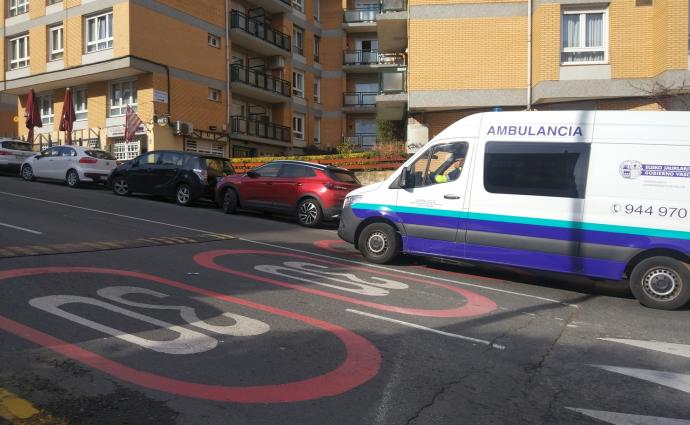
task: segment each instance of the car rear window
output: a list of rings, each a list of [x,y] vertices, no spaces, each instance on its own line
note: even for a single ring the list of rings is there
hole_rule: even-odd
[[[0,146],[1,146],[6,149],[16,150],[23,151],[32,151],[31,144],[23,142],[16,141],[2,141],[4,142],[0,142]]]
[[[352,172],[343,170],[329,170],[328,173],[333,179],[341,182],[354,184],[361,185],[361,184],[357,178]]]
[[[228,160],[223,158],[216,158],[207,157],[203,158],[206,162],[208,172],[212,175],[226,175],[235,174],[234,168]]]
[[[111,153],[106,151],[96,150],[89,150],[84,152],[89,156],[99,159],[106,160],[116,160],[116,157]]]

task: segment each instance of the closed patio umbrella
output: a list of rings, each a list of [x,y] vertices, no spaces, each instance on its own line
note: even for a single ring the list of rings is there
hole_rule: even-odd
[[[33,89],[31,89],[27,96],[25,108],[25,116],[26,120],[25,124],[29,131],[28,138],[28,142],[33,144],[33,131],[34,127],[42,127],[42,121],[40,115],[38,102],[37,98]]]
[[[75,111],[73,102],[71,89],[67,88],[65,92],[64,100],[63,105],[63,109],[59,126],[59,130],[65,132],[65,144],[70,145],[72,144],[72,137],[73,123],[75,119]]]

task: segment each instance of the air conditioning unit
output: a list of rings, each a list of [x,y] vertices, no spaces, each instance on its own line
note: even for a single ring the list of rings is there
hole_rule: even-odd
[[[277,69],[284,68],[285,66],[285,58],[282,56],[274,56],[269,58],[268,63],[268,64],[271,69]]]
[[[174,126],[176,135],[183,135],[188,136],[192,135],[193,131],[193,127],[192,123],[180,121],[176,121]]]

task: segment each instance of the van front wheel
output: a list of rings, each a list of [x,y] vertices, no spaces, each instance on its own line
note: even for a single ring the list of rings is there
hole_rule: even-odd
[[[389,263],[399,255],[401,248],[398,236],[394,228],[387,224],[383,223],[372,223],[364,228],[359,237],[358,244],[360,251],[365,258],[374,263],[381,264]]]
[[[647,307],[666,310],[674,310],[682,307],[690,301],[690,265],[668,257],[651,257],[637,264],[630,275],[630,289],[639,302]]]

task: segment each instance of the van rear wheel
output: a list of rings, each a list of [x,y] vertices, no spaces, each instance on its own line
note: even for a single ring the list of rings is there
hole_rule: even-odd
[[[647,307],[666,310],[674,310],[682,307],[690,301],[690,268],[688,264],[672,258],[659,256],[646,259],[635,266],[630,277],[630,289],[639,302]]]
[[[399,255],[401,248],[401,244],[396,231],[392,226],[384,223],[372,223],[364,228],[358,239],[358,246],[363,256],[368,260],[374,263],[381,264],[385,264],[391,262]]]

